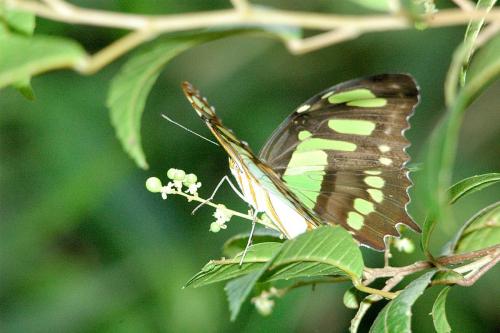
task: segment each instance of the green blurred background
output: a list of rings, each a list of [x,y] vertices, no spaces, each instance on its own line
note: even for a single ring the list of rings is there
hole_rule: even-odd
[[[110,124],[105,102],[110,80],[117,71],[123,60],[90,77],[83,77],[67,71],[47,74],[33,79],[36,101],[28,102],[12,89],[0,91],[0,332],[321,332],[345,332],[355,311],[343,308],[341,297],[347,285],[324,285],[292,292],[278,302],[271,317],[261,317],[249,304],[245,305],[236,323],[230,323],[223,285],[182,290],[183,284],[209,260],[220,256],[222,243],[233,234],[249,230],[249,224],[235,218],[226,231],[214,234],[208,232],[213,210],[204,207],[193,217],[190,213],[194,205],[174,196],[165,201],[144,189],[145,178],[155,175],[165,179],[168,168],[177,167],[196,174],[204,184],[199,193],[206,198],[222,176],[229,173],[224,151],[160,119],[161,112],[205,135],[209,133],[185,99],[180,88],[180,81],[188,80],[197,85],[215,106],[226,124],[258,151],[274,128],[300,103],[324,88],[355,77],[387,72],[408,72],[415,76],[421,87],[422,101],[411,121],[412,129],[406,133],[413,143],[409,151],[413,162],[420,162],[428,137],[443,113],[443,83],[453,50],[462,39],[464,27],[368,34],[358,39],[302,56],[292,56],[278,41],[252,36],[233,37],[196,47],[174,59],[161,76],[149,97],[142,123],[143,144],[151,167],[148,171],[139,170],[122,150]],[[454,178],[458,179],[475,174],[500,170],[500,85],[497,81],[469,109],[463,127]],[[485,275],[473,288],[455,287],[449,295],[447,310],[452,327],[458,332],[493,332],[500,327],[498,268]],[[151,14],[172,13],[228,7],[227,1],[74,1],[84,6]],[[76,39],[90,52],[95,52],[118,37],[122,32],[88,27],[63,25],[39,19],[37,33],[64,35]],[[500,198],[500,189],[497,185],[467,198],[454,208],[455,223],[439,227],[432,242],[435,253],[475,211]],[[264,4],[307,10],[363,13],[361,8],[342,2],[318,1],[307,4],[272,1]],[[432,288],[418,301],[414,313],[414,332],[432,332],[430,308],[439,288]],[[243,212],[246,206],[226,187],[218,193],[216,200]],[[425,212],[418,197],[414,196],[410,210],[420,225]],[[394,264],[408,264],[423,256],[418,250],[411,256],[396,255]],[[365,250],[367,266],[381,265],[380,255]],[[381,304],[374,307],[365,320],[362,331],[366,331]]]

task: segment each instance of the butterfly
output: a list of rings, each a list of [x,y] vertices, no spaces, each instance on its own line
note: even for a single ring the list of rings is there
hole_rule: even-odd
[[[338,84],[323,91],[306,101],[284,120],[267,141],[258,156],[252,152],[247,143],[239,139],[222,122],[206,99],[188,82],[183,83],[183,91],[191,104],[229,156],[229,167],[246,201],[257,212],[264,212],[270,219],[274,227],[287,238],[292,238],[316,227],[327,224],[340,225],[352,234],[360,244],[379,251],[385,249],[387,236],[400,237],[397,225],[402,224],[420,233],[420,228],[407,213],[406,207],[410,199],[407,191],[411,184],[405,165],[410,158],[404,150],[410,145],[403,132],[410,127],[408,120],[419,101],[419,89],[414,79],[408,74],[382,74],[352,80]]]

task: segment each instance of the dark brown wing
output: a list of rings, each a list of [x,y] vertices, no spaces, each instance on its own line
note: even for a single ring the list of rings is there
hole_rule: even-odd
[[[316,213],[323,222],[343,225],[364,245],[380,250],[385,248],[384,239],[386,235],[399,236],[396,224],[404,224],[417,231],[421,230],[406,213],[406,206],[409,201],[407,190],[411,184],[404,166],[409,159],[404,149],[410,144],[403,134],[409,126],[408,120],[418,102],[419,95],[417,85],[411,76],[403,74],[385,74],[349,81],[332,87],[311,98],[290,115],[272,135],[260,153],[260,158],[276,172],[304,205]]]

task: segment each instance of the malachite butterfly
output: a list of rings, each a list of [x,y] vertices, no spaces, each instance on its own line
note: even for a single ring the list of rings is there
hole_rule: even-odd
[[[338,224],[348,230],[360,244],[379,250],[384,250],[386,236],[400,236],[396,226],[401,223],[418,232],[420,228],[407,213],[406,206],[410,200],[407,191],[411,184],[405,165],[409,158],[404,149],[410,145],[403,132],[409,128],[408,120],[419,100],[419,90],[413,78],[405,74],[384,74],[347,81],[329,88],[313,97],[298,107],[273,133],[257,157],[245,142],[238,139],[231,130],[225,127],[213,108],[190,83],[183,83],[184,92],[194,108],[229,155],[230,169],[248,203],[257,211],[266,213],[277,230],[288,238],[292,238],[308,230],[324,224]]]

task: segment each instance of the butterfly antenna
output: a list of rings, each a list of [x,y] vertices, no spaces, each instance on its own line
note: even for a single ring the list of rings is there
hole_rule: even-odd
[[[215,145],[220,146],[218,143],[205,137],[198,133],[186,127],[175,121],[169,117],[164,114],[161,115],[161,116],[170,122],[193,134]]]

